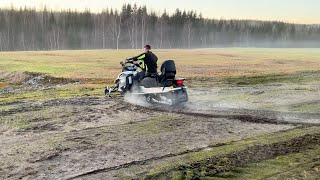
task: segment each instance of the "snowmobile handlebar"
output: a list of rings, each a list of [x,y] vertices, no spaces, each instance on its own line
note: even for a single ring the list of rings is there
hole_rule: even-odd
[[[135,67],[136,68],[141,68],[140,63],[137,61],[135,61],[129,62],[127,58],[125,61],[121,61],[120,64],[122,67],[129,66],[130,66],[130,65]]]

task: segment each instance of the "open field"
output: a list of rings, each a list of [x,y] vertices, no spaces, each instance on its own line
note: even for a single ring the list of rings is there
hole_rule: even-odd
[[[166,59],[175,59],[177,66],[178,76],[187,78],[190,102],[176,108],[141,106],[128,103],[120,95],[110,99],[103,96],[104,87],[111,84],[120,70],[119,62],[127,57],[138,54],[139,50],[118,50],[27,52],[0,52],[0,179],[153,179],[191,179],[200,178],[229,179],[265,179],[305,178],[314,179],[320,176],[320,126],[320,49],[195,49],[193,50],[154,50],[162,63]]]
[[[167,59],[174,59],[179,69],[179,75],[189,78],[216,78],[227,77],[254,76],[268,74],[281,75],[304,71],[319,70],[319,66],[320,53],[318,49],[213,49],[201,49],[197,50],[154,50],[159,58],[160,63]],[[7,52],[1,53],[0,62],[0,70],[11,72],[29,72],[44,73],[51,76],[75,79],[102,79],[111,81],[119,72],[119,62],[127,58],[139,54],[141,50],[121,50],[117,51],[111,50],[98,50],[94,51],[65,51],[35,52]]]

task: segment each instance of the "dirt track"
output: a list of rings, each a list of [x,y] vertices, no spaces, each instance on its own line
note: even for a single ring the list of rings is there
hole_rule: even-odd
[[[166,56],[176,60],[179,71],[179,76],[186,77],[190,101],[183,106],[171,108],[135,105],[125,102],[121,96],[110,99],[102,97],[103,87],[108,83],[113,83],[113,79],[119,72],[117,59],[125,57],[134,51],[125,50],[112,53],[119,57],[109,57],[111,51],[33,52],[3,53],[4,64],[0,67],[0,132],[0,179],[114,179],[169,178],[176,171],[184,176],[187,171],[193,172],[192,178],[202,178],[205,172],[209,176],[225,171],[231,171],[238,167],[266,160],[278,159],[278,155],[289,155],[296,159],[294,152],[310,150],[316,156],[304,156],[320,168],[319,145],[312,146],[319,143],[320,106],[319,55],[315,50],[249,50],[224,50],[188,50],[177,53],[169,50],[160,51],[162,59]],[[46,74],[22,72],[21,67],[28,71],[36,72],[40,71]],[[196,54],[201,55],[195,59],[188,58]],[[167,167],[158,170],[158,165]]]
[[[234,108],[219,104],[211,98],[212,94],[219,96],[215,89],[204,91],[197,89],[191,89],[190,102],[178,107],[171,107],[140,105],[135,105],[124,101],[122,97],[107,98],[103,97],[87,97],[36,102],[19,102],[10,104],[10,109],[0,111],[0,122],[4,122],[0,127],[0,179],[75,179],[79,178],[92,179],[121,179],[121,175],[128,168],[154,161],[166,161],[170,159],[178,159],[181,155],[205,150],[212,147],[221,146],[229,142],[242,140],[251,137],[308,126],[318,126],[320,115],[315,113],[283,113],[274,111]],[[139,178],[140,174],[128,173],[133,177]],[[283,149],[289,149],[294,147],[288,146]],[[238,159],[245,153],[240,153]]]
[[[103,177],[108,179],[117,178],[114,174],[106,172],[123,168],[150,160],[159,160],[180,155],[192,151],[199,151],[209,147],[258,135],[291,129],[306,123],[291,123],[270,117],[265,113],[252,115],[250,111],[218,111],[194,112],[187,106],[179,107],[170,110],[152,107],[145,107],[128,104],[119,98],[109,99],[102,97],[90,97],[32,103],[25,103],[15,104],[15,108],[0,113],[2,121],[9,121],[18,118],[26,118],[32,124],[25,128],[13,128],[6,126],[0,127],[0,147],[0,156],[2,160],[0,164],[0,179],[56,179],[65,179],[85,176],[89,178],[91,173],[95,178],[99,172],[103,172]]]

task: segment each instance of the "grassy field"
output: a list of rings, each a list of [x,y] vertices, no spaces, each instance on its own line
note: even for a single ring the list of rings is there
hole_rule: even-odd
[[[320,174],[319,150],[320,98],[320,49],[256,49],[218,48],[214,49],[169,50],[153,50],[158,55],[160,63],[167,59],[172,59],[176,62],[178,76],[187,78],[186,83],[190,100],[182,109],[163,111],[149,107],[142,107],[126,103],[121,96],[105,98],[103,92],[105,86],[110,85],[121,70],[119,62],[125,58],[139,54],[141,50],[95,50],[73,51],[0,52],[0,147],[0,157],[4,157],[0,164],[0,179],[18,178],[34,179],[38,178],[51,179],[80,178],[105,179],[109,177],[121,179],[143,178],[150,179],[190,179],[194,178],[233,179],[266,179],[305,178],[316,179]]]
[[[153,50],[158,55],[160,63],[167,59],[171,59],[175,60],[178,68],[178,75],[189,78],[211,78],[249,76],[253,76],[269,74],[287,74],[304,71],[320,70],[320,51],[317,49],[196,49],[194,50]],[[51,76],[82,80],[102,80],[108,82],[112,81],[119,72],[120,68],[119,62],[129,57],[139,54],[140,50],[89,50],[87,51],[70,51],[30,52],[4,52],[0,53],[0,71],[21,73],[26,72],[30,72],[43,73]]]
[[[178,76],[187,78],[189,81],[188,86],[220,86],[221,83],[229,86],[244,87],[274,84],[295,85],[295,87],[284,87],[281,91],[272,87],[253,92],[234,91],[224,95],[223,98],[214,100],[221,101],[237,100],[237,106],[245,101],[250,101],[251,105],[255,102],[259,102],[259,108],[266,109],[279,109],[284,111],[317,112],[320,108],[318,101],[305,104],[300,102],[302,97],[298,98],[299,102],[288,105],[288,103],[284,104],[274,105],[278,98],[286,98],[287,94],[309,93],[311,98],[318,94],[318,88],[320,76],[320,49],[314,49],[226,49],[217,49],[168,50],[153,50],[158,55],[160,64],[166,59],[172,59],[176,60]],[[55,78],[64,78],[60,82],[81,81],[81,85],[56,87],[55,89],[24,91],[17,91],[13,94],[0,95],[1,104],[20,101],[18,100],[44,100],[94,95],[102,95],[103,88],[109,84],[112,84],[121,69],[119,62],[126,58],[140,53],[140,50],[89,50],[85,51],[72,51],[2,52],[0,54],[0,88],[7,88],[12,86],[21,87],[21,82],[31,79],[30,75],[41,74]],[[275,101],[272,103],[264,101],[274,95]]]

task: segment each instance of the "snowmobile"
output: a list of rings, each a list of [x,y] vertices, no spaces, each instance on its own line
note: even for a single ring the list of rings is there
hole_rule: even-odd
[[[188,101],[187,87],[184,84],[185,78],[176,78],[176,68],[174,60],[166,60],[161,66],[161,72],[147,75],[143,80],[139,80],[138,75],[138,71],[142,69],[138,62],[129,62],[127,61],[119,63],[122,65],[122,72],[118,76],[115,82],[115,85],[111,87],[107,87],[105,90],[105,95],[110,98],[112,93],[117,92],[124,94],[130,93],[130,95],[136,96],[139,98],[141,98],[148,103],[157,104],[175,105],[183,103]]]

